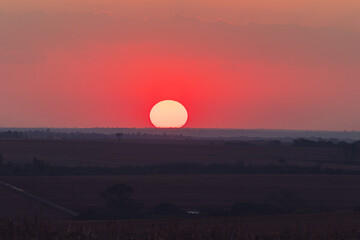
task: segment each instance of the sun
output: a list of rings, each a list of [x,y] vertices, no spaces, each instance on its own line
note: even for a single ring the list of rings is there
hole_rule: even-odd
[[[150,112],[150,120],[153,125],[157,128],[179,128],[183,127],[186,123],[188,119],[188,114],[186,108],[180,103],[176,101],[172,100],[165,100],[159,102],[153,106]]]

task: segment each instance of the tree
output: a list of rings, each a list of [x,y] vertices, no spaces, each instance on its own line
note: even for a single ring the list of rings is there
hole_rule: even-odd
[[[33,159],[33,164],[32,162],[34,172],[33,173],[33,174],[40,175],[44,175],[45,171],[45,169],[49,166],[42,160],[40,160],[35,157]]]
[[[105,199],[107,208],[108,207],[114,207],[116,208],[121,207],[125,204],[132,200],[131,197],[133,193],[133,191],[131,187],[127,185],[123,184],[117,184],[110,187],[105,191],[101,193],[101,196]]]
[[[283,166],[286,164],[286,160],[283,158],[279,158],[278,161],[282,167]]]
[[[1,176],[4,172],[4,158],[1,152],[0,155],[0,174]]]
[[[110,187],[105,191],[101,193],[101,197],[105,198],[106,203],[106,207],[104,213],[105,217],[109,219],[126,218],[131,218],[137,216],[138,212],[140,208],[140,204],[135,201],[131,198],[133,191],[131,187],[127,185],[123,184],[117,184]]]
[[[282,190],[280,191],[272,194],[272,195],[269,200],[269,204],[275,206],[280,211],[284,213],[291,213],[296,210],[301,209],[304,205],[304,204],[303,200],[299,197],[297,193],[290,191],[286,190]]]
[[[116,137],[118,138],[118,141],[121,141],[121,139],[124,134],[122,133],[116,133]]]

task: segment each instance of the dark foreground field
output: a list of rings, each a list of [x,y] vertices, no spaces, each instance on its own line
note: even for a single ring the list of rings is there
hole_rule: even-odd
[[[360,203],[360,176],[305,175],[194,175],[150,175],[146,176],[85,176],[63,177],[0,177],[0,180],[14,185],[43,198],[78,212],[90,208],[104,205],[104,201],[99,194],[112,185],[119,183],[127,184],[134,189],[134,199],[148,207],[152,207],[161,202],[170,202],[182,208],[197,208],[207,205],[221,207],[227,207],[237,202],[254,202],[259,203],[267,200],[272,194],[283,190],[296,193],[298,198],[309,205],[320,206],[336,210],[346,210],[351,211],[354,206]],[[0,196],[0,214],[5,216],[7,211],[12,211],[11,206],[19,209],[19,202],[8,202],[7,190],[3,190]],[[27,204],[27,200],[23,204]]]
[[[296,240],[300,239],[327,240],[339,240],[360,239],[360,229],[358,224],[360,220],[360,214],[304,214],[299,215],[265,216],[234,218],[221,218],[177,219],[166,219],[107,221],[89,221],[85,222],[75,221],[68,222],[64,221],[20,220],[9,219],[0,221],[0,239],[17,240],[51,240],[55,239],[82,240],[159,240],[167,239],[176,240],[227,240],[231,239],[252,240],[280,240],[284,239]]]

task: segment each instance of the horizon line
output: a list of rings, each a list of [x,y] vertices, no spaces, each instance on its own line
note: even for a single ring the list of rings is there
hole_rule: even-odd
[[[303,129],[289,129],[283,128],[285,129],[275,128],[221,128],[217,127],[209,128],[191,127],[173,128],[166,128],[144,127],[0,127],[0,131],[2,129],[133,129],[160,130],[158,131],[164,130],[168,131],[171,130],[175,131],[188,130],[226,130],[245,131],[243,130],[250,131],[282,131],[305,132],[342,132],[340,133],[349,132],[359,132],[360,134],[360,130],[325,130]]]

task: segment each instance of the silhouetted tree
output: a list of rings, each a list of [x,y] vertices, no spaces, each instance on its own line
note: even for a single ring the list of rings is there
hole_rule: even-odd
[[[360,205],[356,205],[353,207],[353,211],[360,212]]]
[[[46,138],[51,139],[53,136],[52,132],[48,127],[46,130]]]
[[[337,145],[343,149],[344,155],[345,160],[354,160],[357,156],[358,155],[357,152],[358,152],[357,148],[358,144],[356,142],[351,144],[345,142],[341,142]]]
[[[3,175],[5,170],[4,162],[4,158],[1,152],[0,154],[0,175]]]
[[[281,141],[277,140],[270,140],[272,141],[268,141],[267,144],[271,146],[280,146],[281,145]]]
[[[34,171],[35,174],[44,175],[45,171],[45,169],[47,166],[47,164],[42,160],[40,160],[35,157],[33,159],[33,165],[32,163]]]
[[[111,207],[121,207],[125,204],[132,200],[131,197],[133,193],[133,191],[131,187],[127,185],[123,184],[117,184],[110,187],[105,191],[101,193],[101,195],[105,200],[106,202],[106,206]]]
[[[1,132],[0,133],[0,138],[6,138],[10,139],[14,138],[14,139],[18,138],[22,138],[23,137],[23,133],[22,132],[7,130],[9,131]]]
[[[290,191],[286,190],[282,190],[280,191],[272,194],[272,195],[269,200],[269,204],[275,206],[280,212],[287,213],[292,213],[294,210],[302,208],[304,204],[302,200],[298,195],[297,193]]]
[[[121,139],[124,134],[122,133],[116,133],[116,137],[118,138],[118,141],[121,141]]]
[[[286,160],[283,158],[279,158],[278,161],[282,167],[283,166],[286,164]]]
[[[316,167],[320,169],[323,167],[323,163],[319,161],[317,162],[316,163]]]
[[[137,215],[140,208],[140,204],[135,201],[131,198],[133,191],[131,187],[127,185],[123,184],[117,184],[108,188],[105,192],[101,193],[101,196],[105,199],[106,203],[106,208],[104,212],[105,217],[109,219],[126,218],[131,218]]]
[[[293,145],[299,147],[313,147],[317,145],[318,144],[314,141],[313,141],[306,139],[294,139],[293,141]]]
[[[354,147],[354,157],[358,160],[360,160],[360,141],[357,141],[353,143]]]

